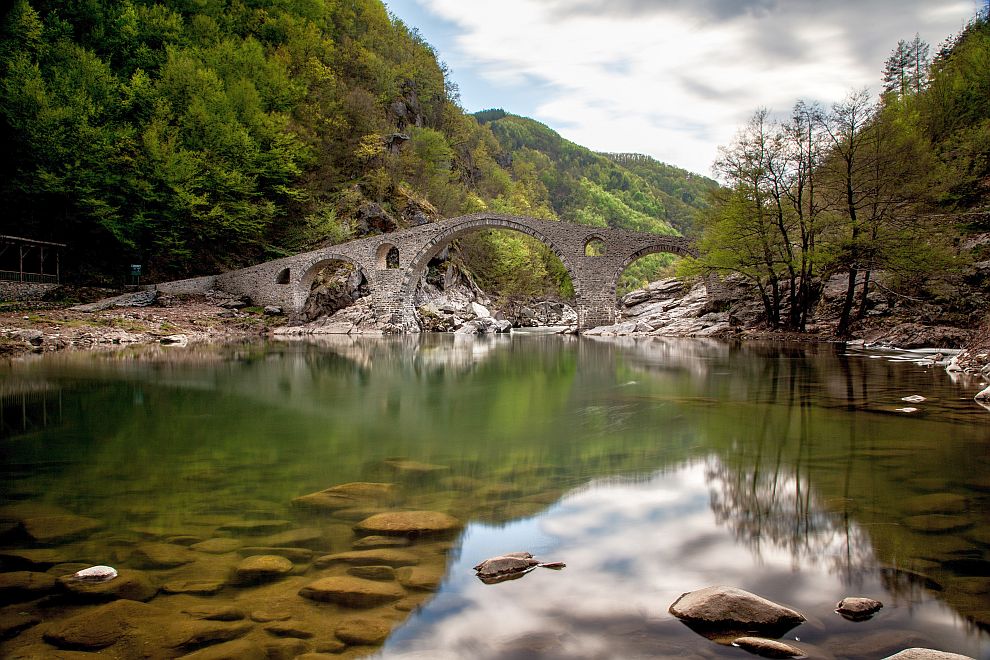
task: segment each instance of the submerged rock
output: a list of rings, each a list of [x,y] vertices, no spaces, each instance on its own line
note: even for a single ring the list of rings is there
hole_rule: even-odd
[[[395,583],[368,580],[349,576],[334,576],[320,579],[305,586],[299,591],[299,595],[312,600],[327,602],[332,602],[349,607],[362,608],[373,607],[398,600],[406,595],[405,591]]]
[[[758,637],[747,636],[738,638],[733,641],[732,645],[743,649],[754,654],[769,658],[791,658],[805,656],[804,652],[788,644],[775,640]]]
[[[23,528],[29,537],[37,543],[48,544],[58,543],[83,536],[96,529],[102,527],[102,523],[98,520],[89,517],[66,514],[28,518],[22,521]]]
[[[384,620],[371,618],[354,618],[343,622],[337,628],[335,633],[337,637],[348,644],[359,645],[379,645],[385,641],[391,630],[390,622]]]
[[[882,660],[975,660],[969,656],[924,648],[909,648],[887,657]]]
[[[131,600],[120,600],[85,611],[76,616],[54,621],[44,633],[45,640],[60,648],[88,650],[96,650],[112,645],[142,620],[167,615],[166,611],[153,606]]]
[[[88,601],[104,601],[121,599],[137,601],[149,601],[158,593],[158,588],[144,572],[131,569],[120,569],[116,578],[108,581],[100,582],[89,582],[77,580],[72,576],[65,576],[58,579],[59,585],[64,591],[81,600]]]
[[[297,507],[318,510],[333,511],[361,506],[376,505],[390,502],[394,497],[396,489],[395,484],[387,483],[356,482],[343,484],[294,498],[291,503]]]
[[[315,568],[324,568],[337,563],[342,563],[354,566],[363,566],[376,565],[398,567],[415,565],[419,563],[419,558],[410,552],[388,548],[384,549],[358,550],[322,556],[312,561]]]
[[[137,546],[131,556],[131,563],[139,568],[152,569],[161,569],[172,568],[192,562],[196,559],[196,554],[187,548],[179,545],[163,543],[145,543]]]
[[[240,562],[235,570],[235,581],[241,585],[245,585],[271,581],[289,574],[293,569],[293,563],[288,559],[275,555],[258,555],[247,557]]]
[[[669,607],[669,612],[686,623],[707,628],[714,628],[734,630],[786,630],[805,621],[805,617],[798,612],[741,589],[723,586],[713,586],[683,594]]]
[[[0,602],[16,602],[38,598],[54,590],[56,586],[56,578],[46,573],[26,571],[16,571],[0,573]]]
[[[382,535],[417,536],[441,535],[455,532],[461,529],[463,525],[459,520],[445,513],[432,511],[402,511],[377,514],[365,519],[355,526],[355,530],[361,533],[366,533]]]
[[[246,640],[236,640],[214,645],[183,656],[183,660],[265,660],[269,657],[265,650],[252,641]]]

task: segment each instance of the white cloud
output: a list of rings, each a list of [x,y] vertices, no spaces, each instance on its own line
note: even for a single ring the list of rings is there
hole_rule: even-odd
[[[727,143],[754,110],[762,106],[786,113],[798,98],[834,102],[856,87],[877,86],[884,57],[900,38],[909,38],[918,30],[926,40],[937,42],[960,26],[973,10],[972,2],[911,0],[835,0],[827,5],[810,0],[783,2],[760,0],[741,8],[725,2],[689,3],[672,1],[607,3],[522,0],[482,3],[459,0],[414,0],[429,13],[459,28],[451,51],[439,53],[452,66],[456,80],[460,72],[531,98],[532,114],[573,141],[597,150],[642,152],[701,173],[708,173],[718,145]]]

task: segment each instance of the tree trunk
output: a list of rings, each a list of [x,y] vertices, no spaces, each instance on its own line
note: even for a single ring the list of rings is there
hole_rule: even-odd
[[[850,318],[854,300],[856,284],[856,280],[858,276],[858,269],[852,266],[849,270],[849,279],[836,333],[840,337],[847,337],[849,332]]]
[[[868,310],[868,296],[870,281],[871,270],[866,270],[865,273],[863,289],[861,301],[857,316],[857,320],[861,320],[866,317]]]

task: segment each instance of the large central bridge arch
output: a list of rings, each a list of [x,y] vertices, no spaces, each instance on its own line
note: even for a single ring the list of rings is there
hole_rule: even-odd
[[[570,257],[545,232],[525,221],[531,219],[506,216],[478,214],[452,219],[460,222],[452,223],[424,245],[412,258],[403,278],[400,291],[402,297],[411,301],[418,285],[425,273],[430,261],[458,238],[477,231],[492,229],[515,231],[531,237],[543,244],[557,256],[570,276],[575,290],[575,299],[579,296],[579,284],[575,277],[575,268],[569,263]]]

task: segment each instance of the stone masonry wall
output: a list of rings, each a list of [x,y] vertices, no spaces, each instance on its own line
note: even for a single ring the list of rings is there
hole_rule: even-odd
[[[313,278],[328,261],[336,259],[349,262],[363,271],[372,292],[371,304],[380,317],[411,331],[416,329],[412,299],[414,291],[430,260],[459,236],[481,229],[510,229],[530,235],[545,244],[559,257],[571,276],[575,290],[580,329],[612,323],[616,314],[615,291],[619,276],[632,261],[644,255],[659,252],[670,252],[681,255],[695,255],[694,245],[688,239],[491,213],[479,213],[445,220],[409,229],[366,238],[217,275],[212,285],[231,294],[250,296],[256,305],[279,305],[292,317],[298,317],[307,298]],[[605,248],[602,256],[586,256],[586,245],[596,238]],[[393,248],[398,250],[398,268],[388,268],[386,257]]]

